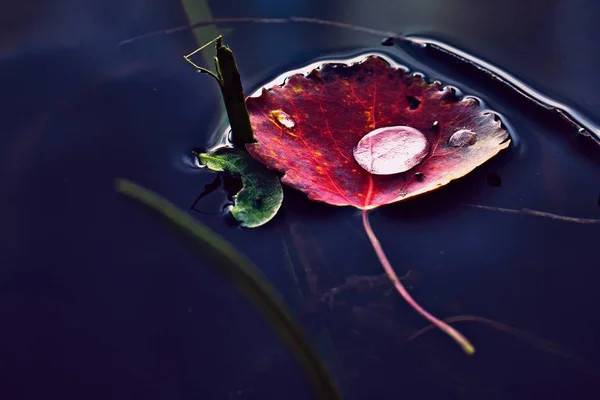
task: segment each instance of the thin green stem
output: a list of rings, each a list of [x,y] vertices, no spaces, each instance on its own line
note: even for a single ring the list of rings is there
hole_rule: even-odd
[[[420,306],[412,297],[400,281],[389,261],[379,241],[373,231],[370,224],[368,216],[368,210],[363,210],[362,217],[364,228],[379,259],[387,275],[394,285],[396,289],[409,305],[425,318],[447,334],[459,344],[466,353],[470,355],[475,352],[474,346],[459,332],[441,320],[433,316]]]
[[[222,79],[218,75],[206,68],[201,67],[192,61],[190,57],[197,53],[201,51],[209,45],[222,38],[223,37],[219,35],[219,36],[209,42],[198,48],[189,54],[184,56],[184,59],[200,72],[205,73],[209,75],[215,79],[219,84],[220,88],[223,89],[223,83]]]

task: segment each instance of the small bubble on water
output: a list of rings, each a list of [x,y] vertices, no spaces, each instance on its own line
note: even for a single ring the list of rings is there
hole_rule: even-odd
[[[461,129],[454,133],[449,139],[448,144],[453,147],[459,147],[470,146],[476,143],[477,139],[476,133],[470,130],[466,129]]]
[[[294,120],[293,120],[291,116],[281,110],[275,110],[271,112],[271,115],[276,118],[277,121],[283,126],[289,129],[290,129],[294,128],[296,124]]]

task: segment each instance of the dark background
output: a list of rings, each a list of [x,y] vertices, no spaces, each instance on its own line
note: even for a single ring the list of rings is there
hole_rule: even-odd
[[[149,211],[113,191],[113,178],[120,176],[134,180],[187,209],[214,175],[189,164],[189,150],[210,145],[223,119],[217,87],[208,77],[196,74],[181,57],[198,46],[191,31],[118,46],[119,42],[132,36],[187,23],[186,14],[179,2],[60,0],[4,3],[0,7],[0,185],[0,389],[2,398],[173,399],[307,399],[313,396],[299,369],[248,302]],[[600,329],[597,250],[598,225],[582,225],[468,209],[462,203],[533,209],[579,217],[600,218],[600,167],[598,147],[512,94],[462,69],[400,46],[382,48],[380,37],[326,26],[243,24],[204,29],[203,36],[222,30],[237,59],[248,93],[280,73],[321,58],[353,55],[366,51],[385,51],[399,62],[476,95],[505,117],[516,140],[515,146],[460,181],[414,202],[386,207],[372,213],[373,225],[398,272],[418,271],[412,294],[436,316],[481,315],[530,332],[561,345],[558,355],[542,343],[469,322],[458,326],[477,345],[478,354],[470,360],[436,331],[402,347],[407,335],[426,324],[400,300],[379,294],[367,299],[355,293],[341,311],[305,312],[287,268],[286,247],[300,276],[307,262],[318,266],[325,287],[341,284],[348,275],[380,275],[380,267],[362,232],[357,211],[310,203],[303,195],[287,190],[284,208],[270,224],[250,231],[236,227],[225,217],[194,214],[260,265],[304,323],[347,398],[467,399],[590,398],[600,394],[594,369],[600,369]],[[592,0],[483,2],[479,1],[252,1],[207,1],[213,17],[315,17],[439,39],[490,62],[551,97],[576,109],[598,124],[600,52],[596,51],[600,5]],[[220,191],[198,207],[213,213],[227,200]],[[501,176],[501,187],[488,185],[489,173]],[[330,341],[317,335],[327,325]],[[392,310],[376,307],[392,302]]]

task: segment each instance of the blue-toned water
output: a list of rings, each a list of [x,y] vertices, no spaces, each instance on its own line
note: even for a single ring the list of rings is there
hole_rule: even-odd
[[[208,76],[198,74],[181,58],[198,46],[190,32],[150,38],[119,47],[117,43],[132,36],[187,23],[178,3],[126,1],[64,1],[2,5],[0,34],[1,152],[0,336],[1,398],[31,399],[49,396],[66,399],[309,399],[314,394],[299,368],[257,312],[226,281],[207,266],[182,237],[145,208],[113,192],[114,177],[130,178],[187,209],[216,175],[189,162],[190,149],[212,145],[224,122],[217,85]],[[444,335],[435,330],[407,343],[407,337],[426,325],[379,276],[383,272],[361,228],[359,211],[310,202],[303,194],[286,189],[283,208],[273,221],[258,229],[239,229],[228,216],[193,214],[257,263],[284,296],[322,355],[346,399],[469,399],[592,398],[600,393],[596,371],[600,368],[599,263],[596,248],[600,226],[569,223],[531,216],[507,214],[465,207],[466,203],[515,209],[526,208],[575,217],[600,218],[600,148],[563,120],[496,81],[446,57],[401,42],[394,47],[380,46],[383,37],[320,24],[246,24],[219,26],[235,54],[248,94],[284,72],[324,59],[341,58],[372,51],[382,52],[401,64],[483,99],[486,106],[500,113],[516,138],[513,146],[459,181],[413,201],[387,206],[371,212],[372,225],[400,276],[412,270],[407,283],[415,299],[436,316],[477,315],[532,333],[561,347],[541,350],[534,343],[480,323],[460,322],[455,324],[477,347],[476,355],[468,358]],[[494,6],[470,1],[387,1],[277,2],[208,1],[213,17],[286,17],[292,15],[328,19],[439,40],[490,63],[585,116],[593,124],[600,123],[600,55],[593,50],[600,7],[590,1],[506,2]],[[197,202],[199,211],[217,212],[228,198],[219,190]],[[376,278],[351,278],[329,304],[315,299],[353,276]]]

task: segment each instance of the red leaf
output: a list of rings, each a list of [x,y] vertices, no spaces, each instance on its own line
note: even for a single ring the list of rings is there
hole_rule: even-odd
[[[371,227],[366,210],[426,193],[466,174],[492,157],[510,144],[508,133],[491,112],[482,110],[478,101],[472,97],[459,98],[452,88],[443,88],[439,82],[428,84],[420,74],[409,74],[402,69],[394,68],[379,56],[371,56],[362,62],[353,64],[324,64],[319,70],[314,69],[308,75],[298,74],[291,76],[283,85],[263,90],[260,96],[247,98],[247,107],[257,143],[245,144],[250,154],[270,168],[284,173],[283,182],[304,192],[312,199],[335,205],[350,205],[363,210],[363,226],[384,269],[400,295],[420,314],[450,336],[469,354],[474,354],[475,348],[462,334],[421,307],[401,283]]]
[[[422,77],[391,66],[381,57],[371,56],[362,62],[351,65],[339,64],[326,64],[307,75],[297,74],[290,77],[284,85],[263,90],[260,96],[246,99],[257,143],[245,145],[252,156],[270,168],[284,173],[283,182],[304,192],[312,199],[335,205],[349,205],[366,210],[426,193],[468,173],[508,146],[510,142],[508,134],[491,112],[482,110],[477,100],[469,97],[459,99],[452,88],[443,88],[439,82],[428,84]],[[406,126],[420,131],[428,141],[427,155],[408,171],[391,175],[375,175],[362,168],[354,157],[353,151],[361,139],[375,129],[393,126]]]

